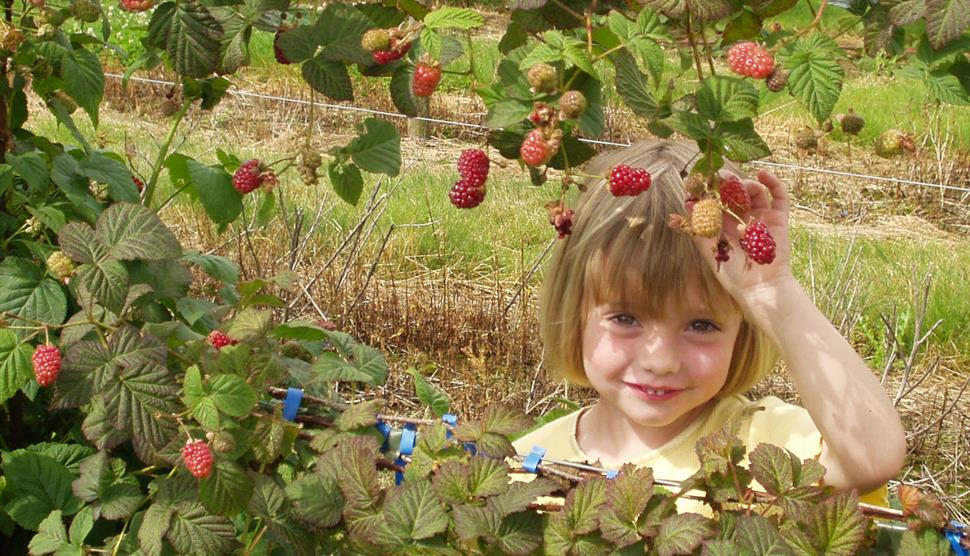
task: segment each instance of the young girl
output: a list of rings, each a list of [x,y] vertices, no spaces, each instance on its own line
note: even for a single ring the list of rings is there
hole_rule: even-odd
[[[520,454],[527,455],[535,444],[547,449],[546,458],[596,463],[613,470],[628,462],[653,469],[655,478],[683,480],[700,468],[694,442],[716,431],[744,408],[753,404],[765,408],[744,420],[739,435],[749,451],[763,442],[789,449],[802,459],[815,458],[826,468],[824,484],[859,490],[866,502],[887,505],[885,483],[897,474],[905,457],[905,436],[899,417],[882,386],[856,352],[823,315],[791,274],[788,233],[789,206],[786,188],[772,173],[758,172],[757,181],[742,180],[753,201],[751,215],[765,222],[778,245],[773,263],[762,265],[749,262],[739,246],[738,222],[725,216],[722,226],[731,244],[730,259],[715,269],[715,240],[692,237],[667,225],[669,214],[686,215],[683,180],[698,152],[692,143],[640,142],[627,149],[601,155],[589,164],[591,174],[605,175],[620,162],[648,170],[653,178],[650,189],[635,196],[614,197],[604,182],[592,181],[576,203],[572,234],[557,244],[543,284],[540,303],[540,331],[546,350],[546,367],[573,384],[591,387],[599,394],[597,402],[535,430],[513,443]],[[799,393],[804,409],[770,396],[753,402],[741,395],[772,369],[780,355]],[[730,164],[726,170],[740,175]]]

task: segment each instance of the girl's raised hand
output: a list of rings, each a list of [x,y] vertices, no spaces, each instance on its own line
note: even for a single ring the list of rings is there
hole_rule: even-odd
[[[695,237],[695,242],[707,261],[717,270],[716,274],[719,281],[732,296],[744,307],[754,300],[766,288],[770,288],[792,278],[790,263],[790,243],[788,230],[789,210],[789,197],[784,183],[771,173],[765,170],[757,172],[757,180],[745,179],[741,180],[751,198],[751,211],[742,216],[746,224],[756,220],[763,221],[776,244],[774,260],[768,264],[757,264],[749,258],[740,245],[744,227],[734,216],[724,213],[723,235],[729,243],[729,260],[717,265],[714,256],[718,239]],[[721,177],[725,178],[733,175],[722,170]]]

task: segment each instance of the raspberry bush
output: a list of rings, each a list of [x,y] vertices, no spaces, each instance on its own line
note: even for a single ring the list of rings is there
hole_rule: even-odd
[[[350,4],[330,3],[318,10],[280,2],[121,1],[126,11],[151,11],[142,39],[145,53],[128,67],[170,72],[179,83],[166,99],[173,129],[145,164],[99,146],[77,119],[98,125],[105,84],[103,47],[111,42],[111,28],[89,35],[76,24],[106,17],[98,1],[78,0],[66,6],[7,2],[0,39],[4,87],[0,92],[0,228],[5,248],[0,266],[0,396],[4,411],[0,465],[0,532],[3,547],[35,553],[167,554],[658,553],[740,553],[774,545],[780,552],[849,554],[875,547],[925,555],[945,551],[945,514],[937,501],[912,489],[900,490],[901,510],[881,517],[909,520],[909,530],[892,538],[874,528],[855,498],[814,485],[823,471],[769,446],[752,447],[749,466],[729,428],[704,442],[702,455],[723,464],[703,469],[673,493],[658,488],[649,470],[623,469],[615,480],[542,466],[539,480],[511,487],[508,477],[519,468],[507,438],[532,424],[524,414],[497,406],[456,425],[443,423],[449,397],[415,374],[415,395],[436,419],[416,420],[420,439],[409,458],[398,460],[374,424],[393,423],[373,389],[384,385],[389,370],[381,353],[324,323],[285,320],[286,275],[243,279],[235,261],[185,248],[159,216],[159,187],[167,182],[200,206],[221,233],[234,226],[247,207],[270,216],[286,187],[275,187],[291,168],[308,185],[322,181],[349,204],[360,201],[365,173],[397,176],[401,168],[400,138],[393,124],[372,117],[363,121],[354,139],[323,154],[306,147],[291,158],[272,162],[221,151],[202,161],[177,151],[173,136],[190,111],[216,107],[248,59],[250,38],[261,33],[272,41],[275,59],[299,72],[309,88],[333,101],[354,101],[352,66],[365,79],[384,80],[397,111],[416,117],[486,19],[474,10],[447,6],[431,10],[416,2]],[[817,27],[783,34],[761,28],[764,18],[785,6],[761,4],[739,11],[677,2],[511,2],[512,22],[500,41],[501,57],[490,80],[474,87],[487,109],[487,148],[462,152],[450,200],[462,209],[484,202],[491,155],[513,161],[537,184],[560,180],[546,206],[553,233],[568,239],[575,213],[563,200],[595,150],[578,139],[599,137],[604,129],[603,80],[610,77],[624,103],[657,136],[680,134],[697,142],[702,152],[688,181],[693,217],[674,224],[686,232],[717,237],[716,261],[739,255],[770,265],[775,245],[763,222],[749,221],[737,254],[719,233],[723,207],[743,218],[744,196],[715,178],[726,156],[742,162],[771,154],[754,126],[765,90],[792,96],[820,125],[830,118],[844,78],[845,53]],[[911,57],[907,76],[931,83],[940,102],[967,102],[960,47],[970,16],[958,6],[927,0],[924,11],[853,7],[868,30],[866,49]],[[595,184],[632,196],[650,187],[649,173],[627,167]],[[68,144],[39,134],[28,124],[31,110],[48,110],[72,139]],[[715,519],[675,512],[674,499],[700,490]],[[304,385],[306,402],[294,420],[284,419],[280,401],[288,385]],[[900,133],[881,142],[886,157],[912,150],[914,139]],[[861,115],[850,113],[838,120],[846,134],[862,130]],[[567,493],[564,504],[536,505],[537,496]],[[192,288],[201,275],[218,286],[212,291]],[[691,84],[674,96],[670,79]],[[691,68],[671,63],[668,56],[695,61]],[[402,486],[391,485],[393,471],[404,473]]]

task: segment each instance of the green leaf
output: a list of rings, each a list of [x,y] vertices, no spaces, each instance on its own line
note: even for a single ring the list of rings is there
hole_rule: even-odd
[[[83,264],[78,267],[75,274],[75,278],[98,303],[113,313],[120,314],[128,294],[128,286],[129,280],[128,273],[121,261],[113,260],[108,260],[99,263],[91,264]],[[92,300],[80,295],[78,301],[84,305],[89,305]]]
[[[591,61],[584,42],[571,38],[567,38],[563,50],[563,56],[566,61],[580,69],[595,79],[599,80],[599,75]]]
[[[574,82],[573,89],[578,90],[585,96],[588,106],[579,119],[580,130],[588,137],[597,137],[601,135],[605,127],[605,115],[603,111],[602,96],[602,82],[584,73],[580,75]],[[572,158],[573,154],[570,152],[570,161],[573,165]]]
[[[127,519],[138,509],[145,498],[135,477],[124,474],[124,462],[119,459],[110,460],[106,451],[100,451],[81,462],[79,468],[80,477],[72,483],[73,492],[80,499],[93,504],[87,507],[92,508],[95,518],[101,517],[111,520]]]
[[[527,483],[516,483],[505,492],[491,498],[490,501],[502,515],[508,515],[526,510],[528,506],[539,498],[550,494],[559,488],[556,483],[546,478],[539,477]]]
[[[207,429],[218,429],[220,424],[218,411],[212,398],[208,396],[202,381],[202,377],[198,366],[194,365],[187,369],[184,380],[183,389],[183,401],[195,419]]]
[[[932,94],[935,98],[943,102],[955,105],[970,105],[970,96],[958,77],[948,70],[940,69],[929,73],[926,83]]]
[[[446,530],[450,521],[443,505],[438,501],[430,480],[419,480],[412,482],[407,482],[401,487],[393,489],[388,493],[383,510],[384,517],[388,526],[392,532],[398,536],[415,540],[426,539]]]
[[[116,201],[136,203],[140,200],[137,188],[134,183],[131,172],[123,163],[112,156],[99,152],[93,152],[79,161],[80,167],[86,176],[97,182],[107,184],[110,198]]]
[[[697,100],[698,112],[707,119],[719,122],[731,122],[747,118],[753,118],[757,116],[759,99],[757,89],[744,80],[732,77],[714,76],[704,80],[697,94]]]
[[[742,9],[735,12],[725,25],[723,40],[723,44],[728,44],[747,39],[752,39],[758,37],[760,31],[763,23],[763,16],[755,13],[749,9]]]
[[[789,70],[788,87],[792,95],[804,105],[820,124],[829,117],[840,95],[844,79],[844,71],[838,62],[840,50],[831,39],[818,32],[809,37],[798,40],[785,56],[783,62]]]
[[[732,160],[743,162],[769,156],[771,152],[768,146],[756,131],[752,120],[742,120],[734,122],[726,122],[717,124],[714,133],[720,137],[723,142],[725,155]]]
[[[223,413],[232,417],[243,417],[249,414],[255,405],[257,398],[255,390],[242,378],[236,375],[222,374],[214,377],[210,380],[210,394],[216,407]]]
[[[351,431],[361,427],[373,425],[377,423],[377,414],[380,410],[383,404],[382,400],[376,399],[352,404],[342,411],[333,424],[341,431]]]
[[[83,545],[85,539],[93,527],[94,521],[91,506],[85,506],[76,514],[72,520],[69,531],[69,537],[72,544],[76,547]],[[83,554],[84,551],[78,551]]]
[[[120,372],[109,381],[101,393],[105,401],[107,413],[117,428],[127,431],[131,434],[134,448],[143,462],[151,462],[157,449],[165,446],[176,432],[176,427],[169,419],[154,419],[155,412],[174,413],[179,412],[178,389],[168,368],[154,362],[139,361],[122,368]]]
[[[962,35],[965,30],[970,26],[970,0],[925,0],[926,8],[925,14],[926,20],[926,32],[934,48],[938,50],[946,46],[949,42]]]
[[[291,509],[292,514],[300,520],[314,527],[323,529],[335,526],[341,519],[344,506],[344,498],[336,482],[332,478],[315,474],[302,476],[285,487],[286,496],[293,505]]]
[[[518,433],[532,425],[532,418],[519,409],[501,405],[492,405],[486,409],[481,419],[483,426],[485,432],[509,436]]]
[[[916,532],[909,530],[905,531],[902,535],[898,553],[906,555],[937,556],[948,556],[954,553],[948,540],[944,536],[934,529],[926,528]]]
[[[739,515],[737,521],[735,539],[740,548],[749,550],[754,554],[768,556],[785,556],[792,553],[775,526],[767,518],[756,515]]]
[[[165,2],[156,8],[149,23],[148,43],[164,50],[174,70],[182,76],[201,78],[213,73],[219,65],[220,41],[222,34],[221,26],[204,5],[194,0],[184,0],[177,3]]]
[[[621,49],[612,55],[616,72],[615,81],[617,92],[621,97],[626,105],[637,115],[647,118],[652,118],[656,115],[657,103],[647,86],[645,78],[638,68],[635,58],[625,49]]]
[[[153,503],[146,512],[141,526],[138,531],[139,545],[142,551],[149,555],[161,555],[163,546],[163,539],[170,527],[172,517],[175,510],[171,505],[167,504]]]
[[[184,160],[188,188],[197,196],[208,216],[215,223],[223,226],[235,221],[242,211],[242,195],[232,186],[232,176],[219,165],[207,166],[187,157]],[[170,169],[179,162],[174,157],[182,157],[177,154],[169,157],[165,162]]]
[[[359,509],[375,508],[380,492],[377,470],[374,464],[379,452],[377,442],[371,437],[352,435],[321,456],[319,463],[320,473],[336,480],[348,506]]]
[[[72,221],[63,226],[58,233],[58,240],[62,251],[75,262],[86,263],[93,263],[105,260],[108,256],[107,250],[96,237],[94,229],[84,222]]]
[[[765,489],[769,494],[780,495],[794,486],[793,480],[792,457],[784,449],[768,444],[761,443],[749,455],[750,469],[754,477]]]
[[[415,391],[419,401],[430,409],[435,415],[440,417],[449,411],[451,405],[451,401],[446,393],[429,382],[420,372],[413,368],[409,368],[407,372],[412,376],[415,384]]]
[[[370,20],[352,5],[341,3],[331,3],[324,10],[317,19],[315,26],[320,43],[323,47],[321,55],[325,60],[343,63],[354,63],[364,65],[369,65],[373,63],[372,54],[361,47],[362,35],[372,27]]]
[[[562,513],[574,534],[582,534],[589,533],[597,529],[599,518],[606,500],[606,480],[601,478],[593,478],[581,483],[568,494],[565,500]]]
[[[242,341],[264,337],[269,332],[272,322],[272,311],[252,308],[248,308],[235,315],[230,323],[226,332],[230,337],[238,341]]]
[[[199,499],[210,512],[231,517],[246,508],[252,495],[253,489],[253,481],[239,465],[227,460],[218,460],[213,467],[212,474],[199,482]]]
[[[109,449],[129,440],[129,434],[125,431],[121,431],[115,428],[108,415],[100,398],[95,398],[91,402],[86,416],[81,426],[83,434],[97,449]]]
[[[71,548],[71,545],[68,540],[68,535],[62,520],[62,512],[59,510],[54,510],[40,523],[37,534],[30,541],[28,547],[30,554],[35,555],[42,555],[56,552],[60,553],[61,549]]]
[[[104,92],[104,71],[97,55],[78,46],[61,58],[60,67],[65,90],[88,114],[94,126],[98,127],[98,111]]]
[[[705,539],[713,535],[715,530],[710,520],[697,514],[689,513],[683,513],[671,516],[663,520],[655,543],[659,556],[670,556],[680,554],[690,554]]]
[[[542,517],[536,513],[526,512],[521,512],[516,514],[507,516],[502,519],[499,529],[493,532],[497,547],[502,554],[523,555],[533,554],[542,542]]]
[[[472,29],[484,25],[485,21],[482,15],[470,9],[450,7],[442,7],[427,14],[424,19],[425,26],[432,29],[454,28],[461,29]]]
[[[181,257],[181,247],[177,239],[153,210],[138,204],[116,203],[107,208],[99,218],[96,230],[98,238],[109,250],[109,254],[114,258],[120,260],[157,260]]]
[[[282,452],[286,429],[283,422],[277,415],[266,415],[259,418],[255,426],[254,433],[254,441],[251,448],[258,461],[268,464],[279,458]]]
[[[83,506],[82,502],[73,495],[71,486],[74,476],[65,466],[49,456],[26,451],[3,452],[2,468],[7,484],[5,494],[9,501],[4,508],[5,512],[25,529],[37,530],[41,522],[54,510],[61,510],[66,514],[73,514]]]
[[[429,27],[424,27],[420,33],[420,42],[423,48],[432,59],[437,60],[441,58],[442,44],[443,39],[440,34]]]
[[[5,155],[5,162],[14,168],[14,172],[26,180],[31,190],[36,191],[42,191],[46,189],[50,180],[50,174],[51,166],[42,153],[35,151],[31,151],[18,156],[12,153]]]
[[[298,63],[313,57],[320,44],[319,40],[317,27],[312,25],[305,25],[287,30],[280,34],[277,44],[288,60],[292,63]]]
[[[62,323],[67,315],[67,299],[60,285],[52,279],[46,277],[44,271],[30,261],[18,257],[8,256],[0,264],[0,311],[27,319],[56,325]],[[27,323],[11,318],[11,325],[26,325]]]
[[[356,205],[362,192],[363,184],[362,176],[359,168],[353,164],[345,165],[339,164],[335,158],[328,165],[328,175],[334,190],[340,198],[352,205]]]
[[[418,116],[419,108],[419,102],[418,98],[414,96],[411,83],[412,83],[414,71],[414,66],[410,64],[400,64],[394,71],[392,75],[389,87],[392,101],[396,109],[403,114],[412,117]]]
[[[239,267],[230,259],[220,256],[208,254],[203,254],[196,250],[188,250],[182,253],[181,259],[186,262],[194,264],[198,266],[210,276],[227,284],[235,285],[238,282],[240,273]]]
[[[499,129],[520,123],[522,121],[529,116],[532,110],[531,105],[524,101],[513,98],[506,98],[494,104],[490,107],[484,124],[489,127],[495,129]]]
[[[235,528],[230,520],[224,517],[209,515],[202,504],[195,502],[188,502],[179,505],[178,511],[172,513],[170,525],[166,536],[178,553],[187,554],[219,554],[228,553],[238,546],[236,538]]]
[[[640,539],[638,523],[639,517],[645,510],[651,498],[653,489],[653,474],[651,468],[638,468],[629,464],[622,467],[618,476],[607,483],[607,506],[600,518],[600,527],[605,538],[621,546],[632,544]]]
[[[469,483],[470,479],[470,466],[466,463],[457,459],[443,463],[433,477],[433,485],[441,501],[447,504],[458,505],[472,502],[472,496]]]
[[[363,170],[373,173],[382,173],[392,177],[399,175],[401,165],[400,142],[400,137],[395,127],[389,122],[373,118],[368,118],[364,121],[365,131],[344,148],[351,155],[354,162]]]
[[[830,556],[854,555],[861,546],[866,532],[866,519],[858,508],[858,497],[853,491],[842,491],[823,503],[815,506],[812,512],[802,520],[802,524],[820,548],[820,552]]]
[[[353,87],[346,67],[343,63],[326,60],[322,53],[302,63],[301,69],[304,80],[315,90],[334,100],[341,101],[354,101]]]
[[[29,344],[20,343],[15,333],[8,330],[0,330],[0,404],[12,397],[33,378],[32,367],[30,360],[33,350]]]

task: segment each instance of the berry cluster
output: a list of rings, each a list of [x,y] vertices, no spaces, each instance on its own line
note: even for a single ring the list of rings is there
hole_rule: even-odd
[[[309,185],[313,185],[317,184],[319,179],[318,171],[322,162],[322,158],[319,153],[308,146],[301,152],[299,159],[298,171],[304,184]]]
[[[242,163],[233,175],[233,185],[236,190],[245,195],[260,187],[270,191],[276,184],[278,179],[275,173],[270,169],[263,167],[258,159],[253,159]]]
[[[374,62],[380,65],[384,65],[401,58],[411,49],[411,43],[407,41],[401,41],[400,32],[396,29],[389,30],[385,29],[373,29],[365,32],[361,40],[361,47],[366,50],[372,53],[372,58]]]
[[[185,466],[190,473],[195,477],[199,479],[203,479],[209,477],[212,471],[213,461],[213,457],[210,448],[206,442],[202,440],[190,440],[183,446],[181,452]]]
[[[124,9],[133,12],[139,12],[146,11],[152,8],[154,4],[154,0],[121,0],[121,4]]]
[[[48,268],[53,275],[62,280],[71,276],[74,272],[75,268],[73,263],[63,251],[55,251],[49,255],[46,262]]]
[[[143,181],[136,176],[133,175],[132,178],[134,184],[139,192],[140,194],[144,189],[145,185]]]
[[[651,184],[651,175],[647,170],[640,168],[634,168],[624,164],[619,164],[612,169],[609,178],[609,184],[610,192],[615,196],[635,196],[643,192],[648,190]]]
[[[571,234],[572,227],[575,214],[573,210],[567,207],[560,201],[550,201],[546,206],[550,224],[554,227],[558,234],[559,239],[563,239]]]
[[[466,149],[461,153],[457,162],[458,171],[460,178],[449,191],[449,197],[452,204],[459,208],[473,208],[479,205],[484,199],[486,191],[485,184],[488,175],[490,163],[487,154],[480,149]]]
[[[412,90],[415,96],[420,97],[430,97],[436,89],[442,77],[442,71],[440,65],[436,64],[430,64],[423,62],[418,62],[415,67],[412,83]]]
[[[44,344],[37,347],[32,355],[32,362],[35,378],[39,386],[44,387],[49,386],[55,382],[60,372],[62,363],[62,357],[59,348],[50,344]]]
[[[775,68],[774,58],[766,48],[752,41],[742,41],[735,44],[728,50],[727,59],[730,69],[737,74],[757,79],[763,79],[769,76]]]
[[[210,344],[218,350],[229,345],[236,345],[238,342],[234,340],[221,331],[214,330],[208,335],[207,339]]]

